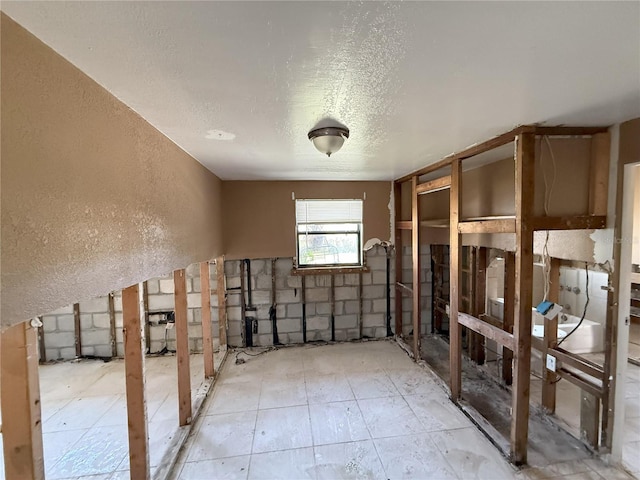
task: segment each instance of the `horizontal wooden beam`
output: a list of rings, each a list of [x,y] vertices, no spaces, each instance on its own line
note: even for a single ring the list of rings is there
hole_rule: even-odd
[[[609,127],[584,127],[562,126],[549,126],[529,125],[520,127],[521,133],[532,133],[536,135],[559,136],[588,136],[607,132]]]
[[[344,274],[361,273],[365,273],[370,271],[368,267],[364,266],[362,267],[321,267],[317,268],[313,267],[303,268],[293,268],[290,273],[293,275],[307,276],[305,275],[325,275]]]
[[[425,175],[427,174],[449,166],[453,157],[449,156],[435,163],[426,166],[422,168],[404,176],[400,178],[395,181],[397,183],[402,183],[411,180],[412,177]]]
[[[417,185],[416,190],[417,194],[419,195],[437,192],[451,187],[451,175],[446,176],[442,177]]]
[[[477,318],[465,313],[459,312],[458,315],[458,322],[463,325],[491,340],[495,341],[513,351],[515,343],[513,334],[507,332]]]
[[[579,376],[575,373],[562,368],[556,370],[556,374],[562,378],[577,386],[582,390],[591,394],[598,398],[603,398],[603,391],[602,387],[594,384]]]
[[[486,314],[482,314],[479,316],[480,320],[481,320],[497,328],[503,329],[503,325],[504,325],[502,321],[496,318]]]
[[[410,287],[400,282],[396,282],[396,289],[403,292],[404,295],[411,296],[413,293],[413,289]]]
[[[510,218],[508,219],[494,219],[486,220],[464,221],[460,222],[458,226],[458,232],[462,234],[479,233],[515,233],[515,218]]]
[[[554,348],[548,349],[548,354],[554,356],[558,361],[560,363],[575,369],[600,381],[603,381],[604,377],[604,372],[603,367],[592,362],[577,355],[558,347]],[[543,351],[544,341],[536,337],[532,337],[532,347],[539,351]]]
[[[606,227],[606,216],[584,215],[580,216],[545,217],[533,217],[533,226],[534,230],[564,230],[587,229],[601,229]]]
[[[397,221],[396,224],[396,228],[402,230],[411,230],[412,226],[412,222],[410,221]]]

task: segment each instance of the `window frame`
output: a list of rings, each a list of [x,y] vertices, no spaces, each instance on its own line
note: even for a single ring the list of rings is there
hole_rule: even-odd
[[[364,224],[363,220],[364,214],[364,201],[361,199],[295,199],[295,225],[296,253],[294,265],[294,269],[302,270],[345,269],[364,269],[363,236]],[[302,247],[301,237],[315,236],[314,235],[357,235],[357,262],[341,263],[342,262],[332,263],[302,263],[301,259]],[[361,204],[359,221],[341,221],[331,220],[321,221],[299,222],[298,213],[298,202],[315,202],[358,202]],[[355,229],[344,230],[322,231],[317,232],[309,231],[300,231],[300,225],[356,225]]]

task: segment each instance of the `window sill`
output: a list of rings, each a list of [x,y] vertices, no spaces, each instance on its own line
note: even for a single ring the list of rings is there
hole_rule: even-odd
[[[364,273],[370,271],[368,267],[364,266],[339,267],[294,267],[291,272],[292,275],[321,275],[344,274]]]

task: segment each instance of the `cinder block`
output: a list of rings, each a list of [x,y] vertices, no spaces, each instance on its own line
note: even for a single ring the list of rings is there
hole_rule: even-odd
[[[290,275],[286,277],[286,284],[288,288],[301,288],[302,284],[302,277],[298,275]]]
[[[75,337],[73,332],[50,332],[45,338],[46,346],[53,348],[60,348],[71,347],[75,348]]]
[[[228,336],[241,336],[243,330],[242,323],[243,322],[237,321],[229,321],[228,324]]]
[[[286,343],[293,344],[299,344],[303,343],[303,334],[300,332],[296,332],[292,333],[288,333],[288,342]]]
[[[360,304],[358,300],[349,300],[344,302],[344,313],[349,314],[358,314],[359,312],[359,304]]]
[[[93,314],[93,324],[95,328],[102,329],[110,329],[110,319],[109,314],[103,313],[95,313],[97,314]]]
[[[341,315],[335,318],[336,328],[356,328],[358,325],[358,319],[357,315]]]
[[[364,327],[363,328],[363,337],[375,337],[375,329],[371,327],[370,328]]]
[[[120,295],[114,295],[114,311],[118,311],[122,312],[122,296]]]
[[[232,289],[239,289],[241,286],[241,280],[240,276],[227,276],[226,279],[226,286],[227,290]]]
[[[320,330],[312,332],[308,335],[308,340],[313,341],[327,341],[327,342],[331,340],[331,334],[330,330]]]
[[[367,259],[367,266],[372,270],[385,270],[386,268],[386,258],[385,256],[381,256],[375,255],[377,256],[368,256]]]
[[[271,321],[267,320],[258,320],[258,333],[261,334],[271,334],[272,332],[272,325]]]
[[[239,292],[240,291],[233,291],[228,293],[226,300],[226,305],[229,306],[240,306],[241,296]]]
[[[301,330],[301,320],[296,318],[294,319],[284,318],[286,319],[278,320],[278,331],[283,333],[300,332]]]
[[[385,297],[385,287],[380,285],[381,286],[375,285],[370,285],[372,286],[367,286],[363,288],[363,298],[372,299],[377,299]]]
[[[48,361],[54,361],[59,359],[60,357],[61,359],[59,349],[47,348],[45,349],[46,359]]]
[[[201,305],[201,294],[199,293],[191,293],[187,294],[187,306],[190,308],[199,308]]]
[[[109,345],[110,341],[110,335],[109,330],[94,330],[83,331],[81,337],[81,341],[82,345],[97,345],[104,344]]]
[[[151,279],[147,280],[147,288],[148,294],[153,295],[160,293],[159,283],[159,279]]]
[[[372,311],[376,313],[386,313],[386,299],[374,299],[372,302]]]
[[[386,327],[376,327],[375,330],[375,337],[378,338],[382,338],[386,336]]]
[[[198,263],[193,263],[186,267],[185,271],[187,277],[192,277],[199,276],[199,272],[200,264]]]
[[[229,336],[227,342],[228,340],[228,346],[233,347],[242,347],[243,342],[241,337],[238,335],[234,335],[236,336]]]
[[[252,276],[258,274],[265,273],[266,269],[266,263],[264,259],[251,259],[250,262],[251,268],[251,272]]]
[[[315,287],[330,287],[331,283],[331,279],[330,275],[316,275],[318,276],[314,276]]]
[[[358,288],[351,286],[347,286],[343,287],[335,287],[335,300],[353,300],[358,298]]]
[[[329,299],[329,288],[323,287],[312,288],[307,290],[305,298],[307,302],[327,302]]]
[[[115,315],[116,327],[118,328],[122,328],[123,326],[123,313],[116,313]]]
[[[363,308],[363,313],[371,313],[372,311],[373,300],[364,299],[362,302]]]
[[[267,290],[257,290],[252,293],[252,301],[254,305],[271,305],[271,292]]]
[[[227,317],[229,321],[240,321],[241,319],[241,308],[239,307],[227,307]]]
[[[386,271],[373,271],[372,274],[372,283],[376,285],[386,285]]]
[[[149,310],[152,311],[158,310],[173,311],[175,303],[174,302],[174,296],[170,294],[160,294],[156,295],[149,295]]]
[[[302,317],[302,304],[300,303],[296,303],[294,304],[290,304],[286,305],[286,316],[290,318]]]
[[[335,275],[334,276],[334,286],[339,287],[341,287],[345,285],[344,279],[344,275],[342,274],[337,274]]]
[[[201,281],[200,277],[197,277],[192,279],[192,292],[195,293],[200,293],[201,291]],[[210,284],[210,288],[216,288],[211,285]]]
[[[358,286],[359,284],[359,274],[345,274],[344,277],[344,285],[351,286]]]
[[[64,348],[60,348],[59,351],[59,358],[62,359],[67,360],[76,358],[75,351],[75,347],[66,347]]]
[[[108,302],[107,297],[99,297],[91,299],[80,302],[80,313],[97,313],[108,312]]]
[[[93,347],[94,349],[94,354],[99,357],[112,357],[112,349],[110,344],[108,345],[97,345]]]
[[[346,330],[336,330],[335,333],[335,340],[338,341],[346,341],[347,339],[347,334]]]
[[[253,338],[256,339],[257,337],[257,341],[258,345],[263,346],[269,346],[273,345],[273,338],[271,334],[260,334]],[[279,340],[281,341],[280,337]]]
[[[276,293],[276,300],[278,304],[285,303],[300,303],[300,291],[296,289],[287,289],[285,290],[278,290]],[[308,297],[307,296],[307,301],[310,301]]]
[[[194,308],[196,309],[192,309],[192,314],[193,322],[197,324],[201,324],[202,320],[202,312],[201,308]]]
[[[376,313],[372,314],[367,314],[363,315],[363,327],[368,327],[385,326],[385,318],[383,314]]]
[[[277,318],[283,318],[289,316],[288,314],[287,316],[287,305],[279,305],[279,303],[276,307],[276,314]]]
[[[329,315],[331,312],[331,308],[329,303],[325,302],[321,303],[317,303],[313,305],[315,305],[315,314],[320,315]],[[309,310],[309,306],[307,306],[307,314],[310,314]]]
[[[91,356],[95,355],[95,350],[93,346],[86,345],[82,345],[81,351],[83,356]]]
[[[256,287],[257,289],[261,289],[270,290],[272,286],[272,280],[271,275],[267,275],[263,274],[262,275],[258,275],[256,278]]]
[[[42,320],[43,324],[43,329],[45,333],[51,332],[57,330],[56,316],[44,316]]]
[[[334,315],[342,315],[344,312],[344,301],[335,301],[334,304]]]
[[[62,332],[75,332],[75,323],[73,315],[62,315],[57,317],[57,329]]]
[[[323,330],[328,329],[330,325],[328,317],[315,316],[307,319],[307,330]]]
[[[276,261],[276,271],[278,276],[282,276],[289,275],[293,267],[293,258],[278,258]]]
[[[173,294],[175,285],[173,279],[160,279],[159,281],[159,285],[160,291],[162,294]]]
[[[371,285],[372,283],[372,273],[370,272],[364,272],[362,275],[362,279],[363,285]]]

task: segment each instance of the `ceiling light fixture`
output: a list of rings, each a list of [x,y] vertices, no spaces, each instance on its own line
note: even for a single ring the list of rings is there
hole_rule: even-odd
[[[325,127],[313,130],[308,133],[308,137],[313,143],[316,149],[320,152],[330,157],[331,154],[339,151],[343,144],[345,139],[349,137],[349,131],[347,128],[339,127]]]

